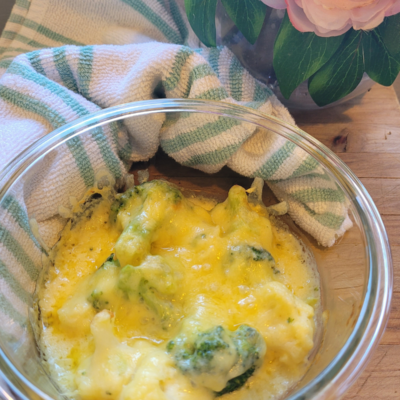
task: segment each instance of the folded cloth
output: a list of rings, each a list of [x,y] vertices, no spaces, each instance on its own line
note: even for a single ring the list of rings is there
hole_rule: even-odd
[[[245,105],[293,124],[293,119],[268,88],[251,77],[227,48],[204,49],[200,46],[175,0],[98,0],[94,2],[75,0],[18,0],[0,40],[1,57],[0,100],[0,169],[31,143],[68,122],[103,108],[134,101],[155,98],[159,92],[168,98],[210,99]],[[169,155],[181,163],[211,173],[226,165],[241,174],[265,179],[279,199],[288,202],[292,218],[324,246],[330,246],[352,225],[348,215],[348,204],[342,192],[311,157],[291,143],[271,133],[256,131],[247,124],[232,124],[222,117],[211,116],[205,121],[195,115],[173,121],[159,114],[149,122],[142,119],[126,120],[123,125],[115,123],[92,131],[89,135],[71,140],[45,161],[33,184],[20,190],[3,201],[0,216],[0,282],[4,296],[2,306],[8,302],[17,323],[8,327],[19,331],[18,325],[26,316],[26,293],[31,293],[39,270],[41,247],[31,231],[29,220],[34,217],[44,240],[50,247],[55,241],[64,221],[59,215],[59,206],[68,207],[70,196],[78,198],[94,183],[96,172],[105,168],[117,178],[122,177],[133,161],[147,160],[154,155],[160,144]],[[127,44],[133,41],[144,43]]]

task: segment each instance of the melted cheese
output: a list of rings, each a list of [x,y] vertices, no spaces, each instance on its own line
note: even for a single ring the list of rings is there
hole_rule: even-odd
[[[189,201],[176,189],[163,182],[153,181],[116,196],[108,189],[90,191],[82,202],[75,207],[74,216],[63,231],[60,240],[51,252],[52,264],[37,295],[42,324],[39,344],[46,358],[49,374],[67,397],[85,400],[116,399],[214,399],[215,392],[225,387],[229,378],[243,374],[244,367],[234,366],[236,353],[218,358],[218,369],[226,372],[219,374],[207,373],[194,378],[178,368],[167,346],[177,337],[193,341],[200,333],[221,325],[230,333],[244,324],[257,330],[264,342],[255,372],[241,389],[223,396],[227,399],[244,399],[279,398],[304,374],[315,331],[314,311],[319,304],[318,278],[298,240],[280,224],[276,223],[261,204],[249,203],[245,190],[237,185],[232,188],[226,201],[208,210],[209,201],[203,208],[200,200]]]

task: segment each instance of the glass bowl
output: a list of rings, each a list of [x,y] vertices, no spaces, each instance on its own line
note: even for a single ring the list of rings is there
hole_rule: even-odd
[[[98,129],[110,130],[117,153],[122,157],[127,145],[117,133],[137,129],[165,129],[170,124],[189,117],[203,124],[219,118],[292,143],[310,155],[326,173],[326,177],[340,187],[349,203],[349,214],[354,226],[329,249],[321,246],[286,217],[285,220],[314,254],[320,275],[324,322],[323,328],[316,337],[316,346],[310,357],[310,366],[302,380],[284,396],[288,399],[336,399],[343,395],[361,373],[383,334],[388,319],[392,289],[392,264],[389,243],[381,218],[371,198],[361,183],[348,167],[332,152],[308,134],[293,126],[249,108],[218,102],[187,100],[160,99],[127,104],[103,110],[74,121],[52,132],[30,146],[0,172],[0,237],[3,243],[0,247],[0,363],[4,384],[0,394],[5,398],[38,399],[64,399],[42,369],[29,318],[35,284],[41,265],[39,248],[54,245],[54,232],[61,229],[66,220],[57,215],[58,206],[65,206],[62,195],[83,196],[86,182],[68,173],[68,164],[56,165],[58,155],[74,148],[79,141],[90,144]],[[241,183],[244,178],[237,174],[224,172],[210,175],[172,163],[168,164],[166,155],[160,155],[150,170],[151,177],[163,177],[176,183],[207,195],[223,195],[232,183]],[[42,242],[32,233],[38,228],[45,233],[47,228],[53,231],[53,244],[50,235],[42,235]],[[38,199],[43,202],[43,189],[52,202],[38,208]],[[105,166],[100,162],[93,162],[93,174]],[[264,198],[268,202],[276,202],[271,192],[266,191]],[[139,163],[139,169],[146,168],[147,164]],[[22,264],[26,271],[19,271]],[[60,204],[56,201],[59,194]]]

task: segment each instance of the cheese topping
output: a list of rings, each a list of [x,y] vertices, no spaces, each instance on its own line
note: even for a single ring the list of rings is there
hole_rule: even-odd
[[[319,305],[319,284],[318,277],[300,242],[269,214],[262,204],[252,200],[240,186],[232,187],[226,201],[208,210],[201,200],[186,199],[179,190],[162,181],[152,181],[135,187],[122,194],[115,194],[110,188],[92,189],[74,209],[72,218],[62,232],[60,240],[50,253],[51,264],[38,291],[38,304],[41,332],[38,341],[49,373],[62,392],[70,398],[86,400],[117,399],[211,399],[222,396],[227,399],[273,399],[281,397],[304,374],[315,331],[314,311]]]

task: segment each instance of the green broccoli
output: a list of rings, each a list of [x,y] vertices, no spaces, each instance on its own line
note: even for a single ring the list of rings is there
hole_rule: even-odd
[[[217,398],[225,394],[230,393],[241,388],[253,374],[255,370],[255,366],[254,366],[250,368],[245,372],[243,374],[229,380],[225,388],[218,392],[215,392]]]
[[[167,344],[167,351],[172,355],[177,366],[185,375],[189,375],[193,381],[214,391],[218,396],[239,389],[262,363],[266,348],[264,340],[257,330],[246,325],[242,325],[235,331],[231,331],[221,326],[217,326],[207,331],[198,333],[196,337],[183,335],[179,336]]]
[[[98,289],[94,289],[88,298],[88,300],[92,305],[95,310],[98,311],[109,308],[109,302],[104,295],[103,291]]]
[[[104,268],[105,267],[107,263],[112,263],[116,266],[119,266],[119,264],[117,260],[114,260],[114,253],[111,253],[104,262],[99,268],[100,270],[100,268]]]
[[[111,206],[111,211],[114,215],[114,218],[121,211],[125,209],[128,205],[128,207],[132,205],[133,201],[134,200],[142,197],[144,190],[143,185],[139,185],[125,191],[124,193],[120,194],[119,193]]]
[[[271,274],[271,268],[273,273],[278,273],[279,271],[275,269],[275,261],[272,255],[260,245],[259,245],[241,243],[237,245],[231,246],[222,261],[222,268],[229,279],[239,280],[248,286],[259,285],[259,282],[270,278]]]
[[[132,195],[132,200],[125,200],[121,196],[114,207],[117,220],[121,217],[125,222],[121,224],[124,230],[116,242],[115,247],[116,257],[122,266],[129,265],[136,266],[140,265],[145,257],[149,254],[154,234],[162,223],[163,220],[176,211],[176,209],[182,201],[183,197],[177,189],[162,181],[151,181],[140,186],[140,193],[136,195],[131,191]],[[124,218],[120,215],[129,210],[129,218],[126,214]],[[137,187],[131,190],[136,190]]]
[[[96,272],[92,276],[89,281],[88,288],[90,294],[88,295],[87,299],[96,311],[100,311],[104,309],[110,309],[114,298],[115,289],[119,272],[119,265],[117,260],[113,260],[113,254],[111,254]]]
[[[259,362],[260,352],[259,353],[260,342],[264,343],[262,338],[258,331],[251,327],[247,325],[241,325],[237,330],[233,332],[232,337],[234,343],[239,357],[239,362],[244,370],[248,369]]]
[[[116,255],[122,266],[129,265],[137,266],[141,264],[146,255],[150,253],[151,243],[151,239],[158,226],[158,221],[150,218],[146,213],[142,213],[131,220],[116,242],[115,247]]]
[[[148,307],[158,315],[163,323],[163,326],[165,329],[168,325],[168,321],[172,319],[173,310],[173,306],[171,301],[165,300],[160,297],[159,293],[151,286],[150,282],[145,280],[141,280],[138,289],[138,293],[141,299],[145,302]]]
[[[179,369],[184,373],[190,374],[194,373],[196,374],[207,373],[216,368],[215,361],[220,356],[224,357],[228,351],[229,356],[235,357],[233,344],[225,329],[221,326],[217,326],[209,331],[199,333],[194,343],[189,342],[183,343],[178,339],[175,346],[173,346],[175,361]],[[170,341],[167,347],[171,348],[171,343]]]
[[[89,281],[87,299],[96,311],[100,311],[104,309],[110,309],[118,303],[124,296],[131,301],[143,301],[153,312],[159,316],[165,328],[170,325],[174,315],[173,306],[171,300],[171,295],[175,293],[177,289],[177,283],[175,277],[171,269],[161,256],[147,256],[141,265],[137,267],[127,265],[121,269],[119,261],[114,259],[113,254],[111,254],[92,276]]]
[[[158,315],[162,321],[166,323],[172,319],[173,307],[169,297],[177,291],[177,285],[175,277],[171,269],[161,256],[147,256],[143,263],[137,267],[126,265],[120,272],[117,285],[119,289],[123,291],[130,299],[138,298],[144,301],[146,305]]]
[[[272,262],[274,262],[274,258],[272,256],[268,251],[263,248],[257,248],[253,246],[249,246],[250,251],[251,249],[253,260],[256,261],[261,261],[266,260]]]
[[[269,265],[274,265],[275,261],[272,255],[266,250],[260,246],[257,247],[245,244],[241,244],[230,247],[230,258],[225,262],[230,263],[234,260],[239,260],[249,262],[252,260],[257,262],[262,261],[266,261],[270,263]]]

